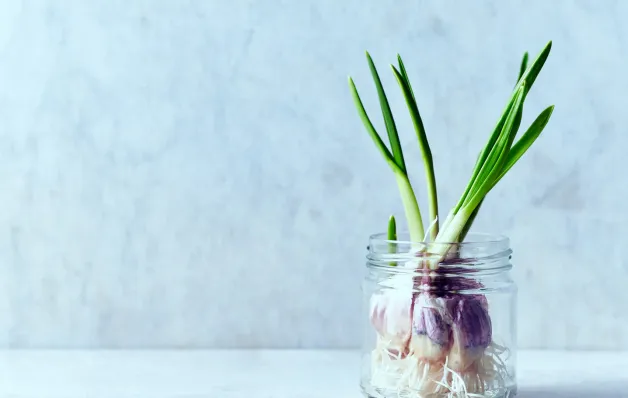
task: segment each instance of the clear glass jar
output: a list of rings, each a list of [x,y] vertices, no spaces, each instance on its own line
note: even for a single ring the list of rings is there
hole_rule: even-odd
[[[516,393],[516,286],[511,277],[511,252],[509,238],[477,233],[468,235],[464,243],[450,244],[445,258],[431,256],[425,253],[446,251],[433,250],[434,243],[414,243],[402,240],[388,241],[385,234],[370,237],[367,259],[367,274],[363,284],[363,308],[364,330],[362,353],[361,388],[366,397],[380,398],[405,397],[411,398],[444,397],[456,398],[477,397],[513,397]]]

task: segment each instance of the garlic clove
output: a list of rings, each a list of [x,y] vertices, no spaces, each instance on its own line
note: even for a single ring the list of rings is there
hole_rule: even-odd
[[[433,297],[426,293],[422,293],[416,297],[413,312],[413,332],[410,344],[410,350],[421,359],[431,362],[436,362],[444,359],[451,345],[452,340],[451,319],[447,310],[447,303],[446,299]]]
[[[411,317],[412,296],[411,292],[405,293],[393,289],[389,289],[373,295],[371,298],[370,309],[371,322],[381,339],[393,350],[397,350],[400,352],[405,352],[411,333],[412,324]]]
[[[488,311],[488,304],[484,296],[474,295],[462,296],[458,301],[454,311],[454,316],[452,328],[453,342],[449,356],[449,366],[455,371],[462,372],[469,368],[475,361],[482,357],[484,351],[491,341],[492,337],[492,326],[490,317]]]

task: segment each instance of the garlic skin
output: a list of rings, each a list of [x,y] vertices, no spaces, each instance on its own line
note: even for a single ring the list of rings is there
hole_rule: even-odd
[[[439,362],[444,360],[453,342],[451,325],[452,321],[447,308],[447,301],[443,298],[432,297],[427,293],[421,293],[415,299],[413,314],[412,335],[410,343],[410,351],[421,359],[428,362]]]
[[[449,356],[449,366],[455,371],[460,372],[464,372],[476,361],[481,358],[486,348],[491,343],[492,337],[492,325],[488,310],[488,302],[484,296],[476,295],[460,296],[455,306],[454,317],[452,328],[453,336],[453,343]]]
[[[381,283],[388,287],[372,295],[370,301],[370,319],[381,340],[393,351],[397,351],[401,354],[406,354],[408,342],[412,333],[412,310],[413,302],[412,279],[405,275],[399,275]]]
[[[481,358],[492,339],[492,325],[488,310],[488,303],[486,297],[479,295],[471,295],[457,294],[438,297],[431,293],[423,292],[416,296],[413,308],[412,327],[412,334],[409,345],[410,352],[421,360],[432,363],[441,363],[448,359],[448,366],[454,371],[463,372],[469,369],[475,362]]]

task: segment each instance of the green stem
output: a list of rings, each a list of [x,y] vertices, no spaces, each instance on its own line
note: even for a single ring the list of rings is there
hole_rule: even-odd
[[[391,242],[389,242],[389,253],[394,255],[397,251],[397,244],[393,242],[397,240],[396,226],[396,222],[395,218],[392,214],[389,219],[387,234],[387,240]],[[396,262],[394,261],[390,262],[390,266],[396,266]]]
[[[398,57],[399,71],[391,64],[392,70],[401,89],[407,104],[418,140],[422,156],[426,177],[428,192],[430,224],[435,224],[430,230],[431,239],[434,240],[438,234],[439,230],[437,189],[436,185],[432,154],[418,106],[412,87],[403,62],[399,54]]]
[[[418,204],[413,190],[409,180],[406,174],[399,172],[395,172],[396,179],[404,208],[411,240],[413,243],[422,242],[424,238],[425,233],[422,219]]]
[[[510,99],[489,139],[488,143],[482,151],[472,173],[471,178],[463,194],[454,208],[453,212],[455,215],[468,200],[473,193],[472,190],[476,185],[476,181],[479,177],[480,170],[485,163],[491,149],[493,148],[510,112],[514,98],[520,88],[524,88],[523,95],[524,99],[535,81],[549,55],[553,42],[549,41],[542,51],[532,63],[530,67],[527,67],[527,57],[525,57],[525,69],[518,80],[513,93]]]
[[[459,242],[463,242],[476,218],[484,199],[482,199],[478,205],[472,213],[469,219],[465,225],[459,237]],[[522,58],[517,82],[518,84],[527,69],[528,58],[529,56],[528,52],[525,52]],[[499,177],[498,177],[493,185],[497,183],[516,161],[520,156],[513,161],[507,162],[507,164]],[[511,153],[517,147],[517,143],[512,149],[511,147]],[[509,159],[513,155],[510,153],[509,152]],[[526,132],[524,135],[524,137],[530,133]],[[532,141],[538,136],[537,134]],[[551,110],[549,112],[551,116]],[[549,116],[546,118],[549,119]],[[537,132],[540,134],[540,131]],[[553,111],[553,107],[551,108]]]
[[[460,234],[467,222],[471,216],[467,209],[463,208],[451,219],[447,229],[441,229],[441,232],[430,249],[431,258],[427,262],[429,269],[436,269],[454,245],[453,243],[458,242]]]
[[[407,173],[404,159],[399,137],[390,106],[382,84],[372,59],[367,51],[367,59],[378,94],[380,105],[389,139],[392,153],[386,146],[375,129],[368,116],[352,79],[349,77],[349,84],[354,102],[364,125],[371,138],[395,174],[404,207],[411,239],[414,242],[422,242],[424,238],[424,234],[423,222],[416,198]]]
[[[483,202],[483,200],[482,200],[471,214],[460,234],[458,240],[459,242],[463,242],[469,231],[471,227],[474,222],[477,215]]]

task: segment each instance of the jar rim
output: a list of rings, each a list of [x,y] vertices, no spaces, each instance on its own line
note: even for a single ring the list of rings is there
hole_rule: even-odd
[[[429,241],[418,242],[407,239],[403,239],[389,240],[385,231],[380,233],[376,233],[369,236],[369,242],[374,243],[376,242],[380,244],[385,243],[412,245],[424,245],[428,244],[447,245],[455,245],[459,247],[483,246],[488,245],[505,245],[510,246],[510,239],[505,235],[480,232],[472,232],[468,233],[466,239],[461,242],[440,242],[436,243]],[[409,236],[408,231],[403,231],[396,236]]]
[[[477,271],[504,270],[511,268],[509,261],[512,252],[510,245],[510,240],[507,236],[487,233],[469,233],[463,242],[414,242],[409,239],[403,239],[410,235],[405,231],[398,234],[399,240],[389,240],[385,233],[372,234],[369,241],[367,260],[367,266],[374,269],[381,268],[389,272],[401,272],[410,271],[414,268],[421,268],[422,259],[426,259],[432,256],[439,263],[438,267],[444,270],[451,269],[472,269]],[[405,264],[412,264],[414,267],[390,267],[390,263]],[[452,253],[450,258],[438,258],[439,254],[434,253]],[[446,246],[446,250],[441,250]]]

